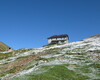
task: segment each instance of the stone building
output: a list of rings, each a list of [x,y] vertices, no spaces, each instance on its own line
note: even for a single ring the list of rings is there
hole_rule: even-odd
[[[54,35],[48,38],[48,44],[57,44],[68,43],[69,38],[67,34],[64,34],[60,35]]]

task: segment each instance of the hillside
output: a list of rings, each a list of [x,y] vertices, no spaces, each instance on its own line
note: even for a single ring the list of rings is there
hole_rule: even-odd
[[[0,79],[3,80],[100,80],[100,37],[96,35],[85,39],[81,41],[73,42],[65,44],[53,45],[51,45],[39,48],[33,49],[21,49],[8,52],[4,52],[0,53]],[[95,37],[96,36],[98,37]]]
[[[10,48],[10,47],[2,42],[0,42],[0,51],[7,51],[12,48]]]
[[[86,38],[89,39],[100,38],[100,34],[99,34]]]

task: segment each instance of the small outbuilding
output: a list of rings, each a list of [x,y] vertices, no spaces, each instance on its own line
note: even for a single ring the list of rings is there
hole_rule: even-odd
[[[64,34],[60,35],[54,35],[48,38],[48,44],[57,44],[68,43],[69,38],[67,34]]]

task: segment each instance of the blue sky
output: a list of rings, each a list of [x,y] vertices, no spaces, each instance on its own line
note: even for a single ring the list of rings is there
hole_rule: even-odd
[[[5,43],[15,49],[24,48],[37,48],[47,44],[47,38],[53,35],[64,34],[68,34],[70,39],[69,42],[78,41],[88,37],[96,34],[100,34],[100,0],[0,0],[0,41],[4,42]]]

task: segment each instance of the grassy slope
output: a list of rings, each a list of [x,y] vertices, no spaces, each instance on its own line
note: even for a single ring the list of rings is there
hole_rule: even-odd
[[[80,75],[81,74],[75,74],[77,73],[73,71],[66,68],[66,65],[57,65],[55,66],[46,72],[40,74],[34,75],[35,74],[30,74],[19,77],[17,77],[10,80],[86,80],[88,77]],[[46,67],[46,66],[45,65],[45,67]]]
[[[10,52],[6,54],[0,53],[0,60],[4,59],[8,59],[6,58],[13,56],[13,52]]]
[[[10,48],[10,47],[2,42],[0,42],[0,51],[5,51]]]
[[[74,69],[76,70],[71,70],[67,69],[67,62],[66,65],[56,65],[56,66],[53,65],[49,66],[43,66],[45,71],[46,70],[48,70],[46,69],[51,67],[54,66],[53,68],[52,68],[49,70],[45,72],[42,73],[42,72],[41,68],[40,71],[41,73],[39,74],[34,74],[34,71],[31,73],[15,77],[9,80],[87,80],[88,77],[86,77],[87,75],[92,73],[97,75],[98,76],[100,75],[99,72],[100,71],[94,71],[94,72],[89,69],[91,68],[96,69],[100,69],[100,65],[99,64],[93,64],[93,62],[96,63],[93,61],[90,60],[90,56],[85,57],[87,56],[85,55],[89,53],[77,53],[78,51],[82,51],[84,49],[80,48],[76,48],[78,49],[75,49],[76,53],[72,54],[74,53],[69,53],[66,51],[65,51],[66,53],[62,56],[47,58],[43,58],[39,57],[33,58],[34,56],[32,58],[32,55],[24,57],[20,57],[16,59],[16,61],[16,62],[15,61],[14,60],[14,64],[13,67],[12,64],[6,65],[8,67],[5,67],[6,69],[11,65],[12,67],[8,68],[10,69],[6,71],[5,69],[4,72],[2,71],[4,67],[3,68],[1,66],[0,70],[1,68],[1,72],[0,75],[3,76],[1,75],[5,76],[6,74],[15,73],[21,72],[21,70],[27,70],[28,67],[29,69],[35,66],[33,64],[31,67],[30,63],[34,64],[34,62],[38,62],[42,60],[49,62],[54,60],[57,59],[66,59],[67,61],[69,60],[76,61],[80,61],[81,63],[81,65],[77,64],[76,68]],[[62,54],[63,53],[60,53],[64,51],[62,50],[67,48],[65,47],[61,48],[55,48],[47,50],[44,50],[46,51],[39,53],[42,54],[40,53],[45,53],[49,55],[52,53],[54,55],[58,54]],[[6,54],[0,54],[2,56],[1,59],[4,59],[9,57],[17,53],[22,54],[20,53],[27,52],[27,50],[19,50],[15,51],[12,55],[12,53]],[[92,78],[89,80],[98,80],[100,79],[96,77],[96,79],[92,79]],[[73,55],[72,56],[74,55],[74,57],[69,57],[69,56]],[[82,74],[84,74],[82,73],[87,74],[83,76]],[[25,62],[27,61],[31,62],[29,63]],[[37,72],[39,72],[38,69]],[[88,65],[86,64],[89,63]],[[36,55],[38,55],[37,53]],[[90,64],[91,62],[92,64]],[[17,61],[18,63],[17,62],[16,64]]]

